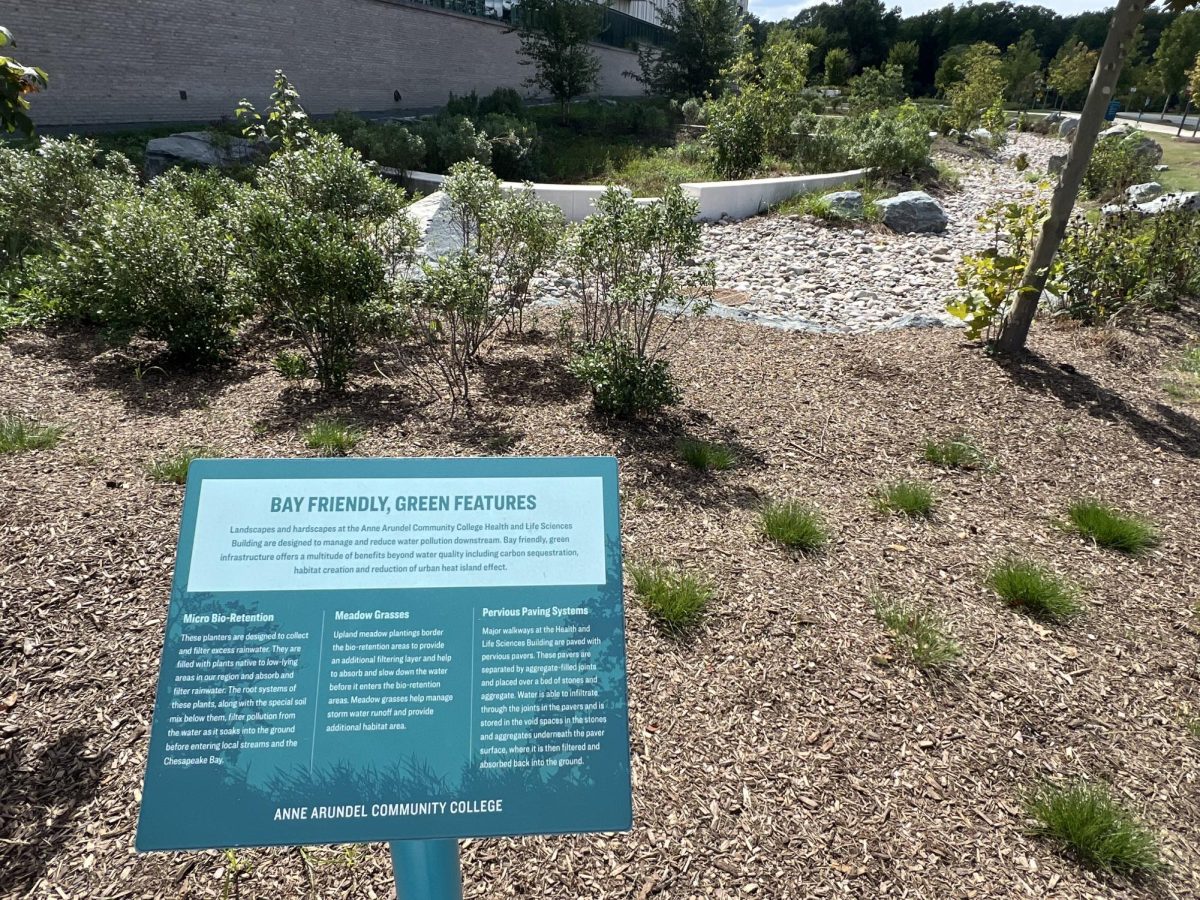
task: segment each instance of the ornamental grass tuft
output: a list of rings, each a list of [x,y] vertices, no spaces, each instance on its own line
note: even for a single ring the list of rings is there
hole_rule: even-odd
[[[898,513],[914,518],[930,518],[934,504],[934,496],[930,486],[924,483],[901,479],[881,486],[876,489],[874,496],[877,509],[885,513]]]
[[[1080,614],[1083,610],[1075,588],[1046,567],[1032,561],[1010,558],[995,565],[988,576],[987,583],[1009,607],[1021,610],[1033,616],[1056,621],[1064,621]]]
[[[966,436],[961,436],[951,439],[926,441],[924,448],[924,456],[927,461],[944,468],[970,470],[981,468],[984,463],[984,457],[980,449]]]
[[[829,541],[829,531],[820,513],[812,506],[796,500],[770,501],[761,511],[759,525],[761,532],[767,537],[788,548],[808,552],[817,552]]]
[[[635,590],[643,606],[664,627],[674,630],[683,630],[696,624],[702,617],[712,597],[712,590],[708,582],[699,576],[656,564],[630,566],[629,570]]]
[[[876,600],[875,609],[877,618],[892,637],[898,649],[910,657],[914,664],[923,671],[932,672],[947,666],[961,655],[961,648],[948,632],[945,622],[941,616],[931,610],[918,608],[902,602],[884,602]]]
[[[57,445],[63,432],[61,427],[43,425],[14,413],[0,413],[0,454],[18,453],[35,450],[50,449]]]
[[[1121,512],[1113,507],[1093,499],[1080,499],[1071,504],[1068,510],[1069,519],[1075,530],[1083,536],[1090,539],[1099,546],[1132,555],[1139,555],[1159,543],[1157,531],[1149,522]]]
[[[1038,823],[1031,832],[1055,842],[1091,868],[1136,876],[1156,874],[1163,867],[1154,836],[1114,799],[1106,786],[1078,782],[1064,786],[1044,786],[1034,791],[1025,801],[1026,813]]]
[[[219,455],[215,450],[205,447],[189,447],[183,448],[168,456],[158,459],[148,468],[148,474],[154,481],[179,485],[186,484],[188,472],[191,463],[197,459],[209,458]]]
[[[724,445],[691,438],[682,438],[677,442],[676,449],[681,459],[693,468],[702,471],[708,471],[713,470],[722,471],[730,469],[735,463],[735,457],[731,449]]]
[[[353,451],[365,435],[362,430],[339,419],[319,419],[309,425],[303,436],[307,447],[326,456],[343,456]]]

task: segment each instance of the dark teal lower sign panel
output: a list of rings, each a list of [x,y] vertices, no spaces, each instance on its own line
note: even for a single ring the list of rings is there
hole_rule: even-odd
[[[138,850],[159,850],[627,830],[631,813],[616,462],[608,458],[486,460],[211,460],[195,462],[189,475],[137,836]]]

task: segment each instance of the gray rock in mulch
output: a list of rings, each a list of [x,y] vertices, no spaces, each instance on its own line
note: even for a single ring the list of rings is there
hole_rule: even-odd
[[[461,229],[454,220],[449,197],[444,191],[437,191],[409,205],[404,212],[416,224],[419,235],[419,253],[432,260],[454,253],[462,249]]]
[[[968,132],[968,137],[976,142],[988,145],[993,143],[995,136],[988,129],[982,128],[978,128]]]
[[[1060,137],[1070,137],[1078,127],[1079,121],[1077,118],[1066,118],[1059,124],[1058,133]]]
[[[253,163],[265,154],[266,148],[246,139],[202,131],[181,133],[149,140],[146,146],[145,161],[146,175],[154,178],[173,166],[184,165],[212,168],[229,168]]]
[[[926,312],[914,312],[903,314],[879,326],[879,330],[889,331],[894,330],[951,327],[964,327],[964,323],[959,319],[946,313]]]
[[[1058,174],[1064,169],[1067,161],[1067,154],[1054,154],[1049,157],[1047,168],[1048,174]]]
[[[1194,212],[1200,212],[1200,191],[1167,194],[1148,202],[1139,204],[1136,209],[1146,215],[1153,215],[1168,211],[1179,210]]]
[[[864,217],[864,210],[863,195],[857,191],[838,191],[823,195],[822,200],[829,203],[831,212],[842,218],[851,219],[858,219]]]
[[[890,198],[876,201],[877,206],[881,208],[883,224],[897,232],[904,233],[913,233],[944,232],[949,221],[944,209],[934,198],[922,191],[907,191]]]
[[[1126,195],[1129,201],[1135,204],[1141,204],[1152,200],[1162,195],[1165,190],[1161,184],[1157,182],[1147,182],[1129,187],[1126,191]]]

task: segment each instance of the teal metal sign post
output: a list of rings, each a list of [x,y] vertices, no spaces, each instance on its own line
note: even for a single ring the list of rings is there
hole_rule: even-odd
[[[458,838],[629,830],[631,806],[616,460],[609,458],[524,458],[511,459],[197,460],[189,472],[136,841],[141,851],[391,841],[401,900],[459,898]]]

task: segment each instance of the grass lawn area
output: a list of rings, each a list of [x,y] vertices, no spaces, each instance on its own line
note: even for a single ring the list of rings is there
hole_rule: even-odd
[[[1158,180],[1166,189],[1174,191],[1200,191],[1200,141],[1190,141],[1178,140],[1170,136],[1155,134],[1155,138],[1163,148],[1164,152],[1162,162],[1171,167],[1168,171],[1157,173]]]
[[[618,898],[1018,897],[1092,898],[1194,896],[1200,866],[1198,610],[1200,421],[1163,391],[1162,374],[1179,356],[1178,334],[1109,332],[1038,324],[1022,361],[1002,366],[950,329],[823,337],[710,318],[685,322],[671,360],[683,393],[679,407],[655,420],[622,425],[593,416],[586,390],[565,373],[549,314],[540,332],[490,346],[479,368],[476,421],[451,420],[446,403],[426,403],[429,371],[382,372],[363,359],[347,396],[330,400],[286,381],[271,364],[278,347],[252,336],[227,368],[187,375],[146,366],[138,348],[104,352],[88,332],[13,332],[0,347],[0,409],[62,428],[58,441],[0,455],[0,600],[4,774],[0,788],[8,841],[0,872],[5,897],[391,897],[393,876],[386,846],[135,855],[132,849],[183,491],[160,467],[187,447],[242,457],[317,457],[311,425],[336,421],[354,429],[356,456],[618,455],[620,462],[635,828],[630,834],[471,840],[462,847],[468,897]],[[1040,837],[1025,800],[1039,785],[1072,783],[1102,783],[1143,822],[1168,865],[1152,886],[1080,865],[1075,808],[1047,794]],[[1079,586],[1081,621],[1058,624],[1013,608],[989,585],[994,566],[1018,555]],[[1152,520],[1161,542],[1137,557],[1102,547],[1062,524],[1075,500],[1095,497]],[[819,522],[823,540],[792,547],[762,515],[789,504]],[[968,439],[989,464],[958,468],[925,460],[926,444]],[[934,497],[916,516],[879,508],[880,496],[903,480]],[[727,464],[698,467],[691,440],[729,448]]]

